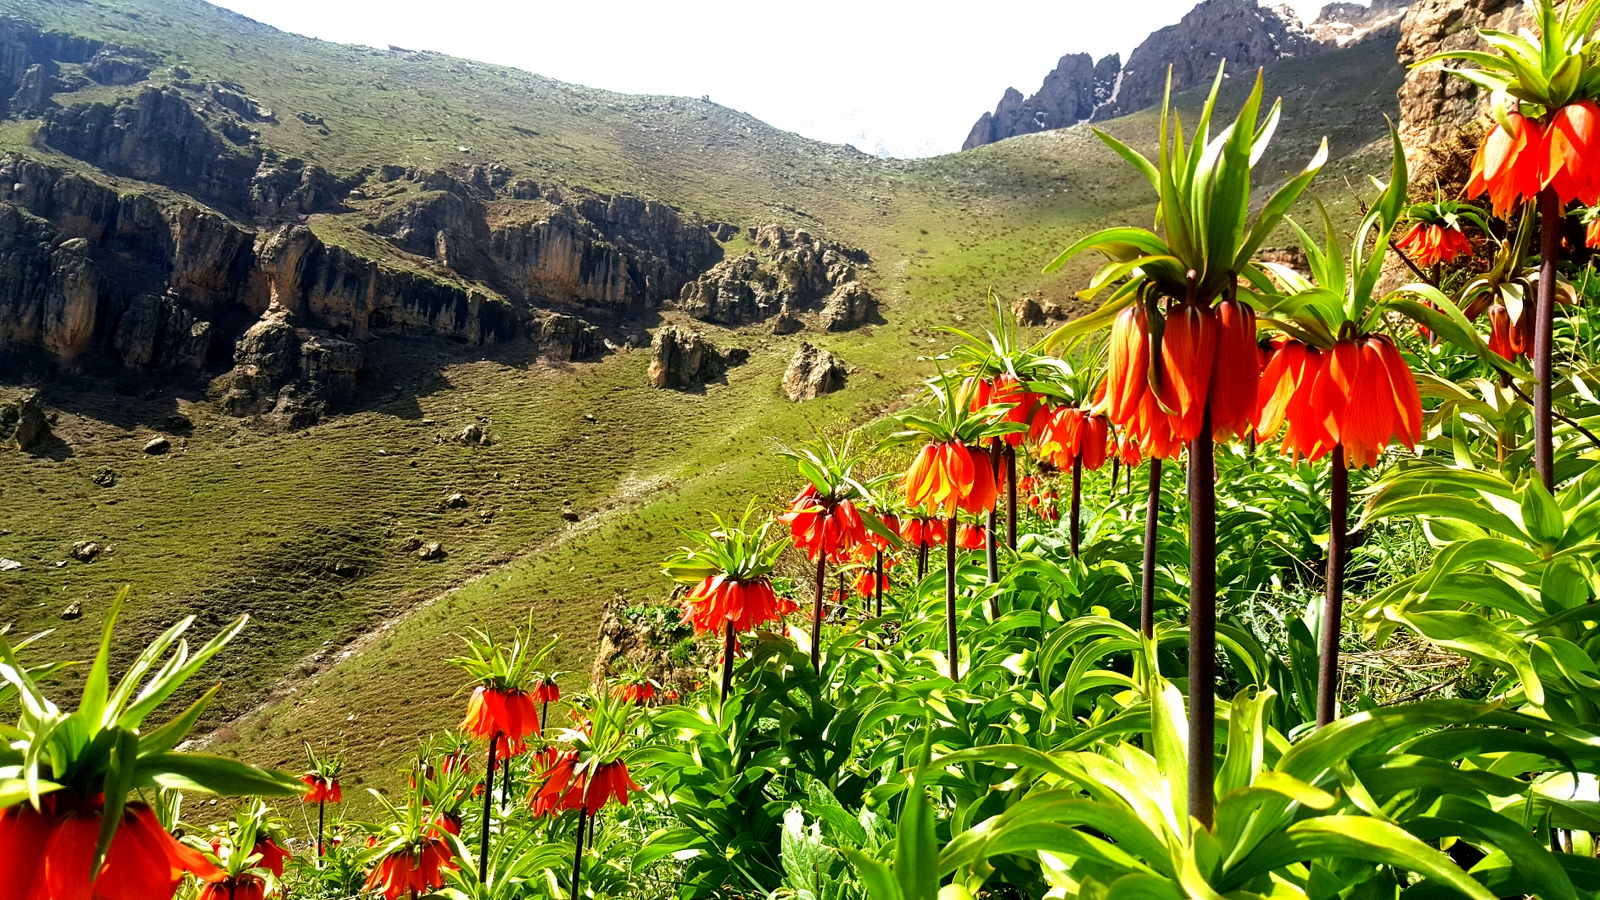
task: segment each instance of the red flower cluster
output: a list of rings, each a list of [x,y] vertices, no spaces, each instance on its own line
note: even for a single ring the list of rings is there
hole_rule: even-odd
[[[305,804],[327,802],[338,803],[342,802],[342,793],[338,780],[334,778],[325,778],[315,773],[307,773],[300,778],[301,782],[309,788],[303,798]]]
[[[985,528],[966,523],[962,523],[958,529],[957,546],[962,549],[970,550],[983,549],[988,546],[988,534]]]
[[[867,530],[852,502],[848,500],[831,501],[821,497],[816,487],[809,484],[795,497],[787,512],[776,517],[779,522],[789,525],[795,546],[805,552],[814,561],[825,552],[830,563],[841,563],[857,545],[867,540]]]
[[[553,680],[547,677],[540,680],[529,693],[532,700],[537,703],[545,703],[558,701],[561,695],[560,686]]]
[[[362,890],[382,890],[386,900],[396,900],[403,895],[414,896],[442,888],[444,884],[444,871],[454,867],[452,863],[453,854],[447,842],[439,836],[425,837],[417,849],[404,848],[384,857],[369,874]]]
[[[1411,449],[1421,437],[1421,403],[1414,377],[1396,347],[1384,336],[1371,336],[1361,341],[1341,341],[1326,353],[1292,340],[1283,341],[1275,350],[1262,378],[1260,398],[1262,408],[1261,437],[1270,438],[1287,425],[1282,444],[1287,452],[1315,461],[1342,443],[1348,467],[1370,467],[1395,438]]]
[[[870,567],[864,567],[859,570],[854,578],[853,587],[858,596],[864,599],[870,599],[876,595],[875,588],[880,587],[883,592],[887,593],[890,585],[887,569],[893,559],[886,559],[885,574],[879,579],[875,577],[875,571]]]
[[[204,884],[198,895],[198,900],[265,900],[266,882],[254,874],[242,873],[237,875],[228,876],[219,881]]]
[[[531,807],[535,816],[554,815],[566,810],[585,809],[590,816],[596,815],[608,801],[614,799],[626,807],[629,793],[640,789],[632,780],[625,763],[617,760],[600,765],[591,779],[588,772],[577,772],[578,752],[573,750],[562,755],[550,769],[547,778],[531,797]]]
[[[613,688],[612,695],[630,704],[645,705],[655,697],[655,688],[649,681],[620,684]]]
[[[908,544],[918,547],[925,546],[929,547],[938,546],[944,543],[946,530],[945,521],[941,519],[917,516],[904,523],[900,530],[901,536]]]
[[[270,837],[258,837],[253,848],[253,853],[261,856],[260,860],[256,865],[269,871],[276,877],[282,877],[286,861],[292,858],[292,854],[278,845]]]
[[[723,574],[706,578],[689,593],[686,599],[684,621],[693,625],[697,633],[720,633],[725,623],[731,623],[736,632],[751,631],[765,623],[779,620],[797,609],[793,601],[776,596],[769,579],[765,577],[747,582],[734,581]]]
[[[1080,458],[1084,469],[1096,470],[1103,465],[1107,457],[1109,438],[1109,424],[1106,418],[1075,407],[1059,407],[1035,419],[1035,442],[1039,455],[1063,471],[1070,468]]]
[[[525,737],[539,730],[538,710],[533,698],[528,692],[520,690],[503,690],[480,685],[473,692],[469,700],[467,714],[460,726],[461,730],[479,739],[489,740],[500,734],[509,744],[511,756],[519,754],[525,749]]]
[[[956,441],[925,445],[904,474],[903,483],[908,503],[952,518],[958,510],[973,514],[986,511],[995,504],[997,492],[991,460],[987,452]]]
[[[198,851],[177,842],[159,823],[153,811],[143,803],[127,803],[103,863],[91,883],[91,869],[104,809],[100,802],[73,804],[69,798],[46,794],[38,811],[26,802],[0,810],[0,876],[6,897],[21,900],[169,900],[188,872],[207,882],[220,880],[224,874]]]
[[[1166,313],[1159,360],[1151,355],[1148,310],[1139,303],[1119,313],[1112,326],[1106,396],[1111,420],[1124,429],[1146,457],[1172,458],[1199,433],[1209,401],[1213,436],[1222,439],[1243,435],[1255,426],[1259,410],[1254,402],[1260,375],[1254,312],[1246,303],[1226,298],[1213,307],[1182,302]]]
[[[1506,115],[1506,125],[1497,123],[1476,152],[1466,193],[1470,198],[1489,193],[1496,214],[1504,218],[1519,203],[1534,199],[1544,187],[1554,189],[1564,206],[1576,199],[1589,206],[1600,204],[1600,106],[1588,99],[1557,109],[1546,125],[1510,110]]]
[[[978,379],[969,377],[964,384],[965,391],[970,393],[969,411],[975,411],[989,405],[1014,404],[995,421],[1029,425],[1034,421],[1036,413],[1042,409],[1041,397],[1023,390],[1021,383],[1014,375],[1004,372],[992,379]],[[1019,446],[1028,435],[1028,430],[1003,435],[1002,440],[1014,447]]]
[[[1395,243],[1396,248],[1419,266],[1426,268],[1442,263],[1448,264],[1463,256],[1472,257],[1473,249],[1465,234],[1458,228],[1424,222],[1415,222]]]

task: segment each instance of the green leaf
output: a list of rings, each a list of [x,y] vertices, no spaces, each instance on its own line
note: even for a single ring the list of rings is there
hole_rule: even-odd
[[[1397,866],[1443,883],[1476,900],[1498,900],[1494,896],[1460,870],[1451,859],[1397,826],[1361,816],[1333,815],[1304,820],[1267,839],[1239,865],[1228,872],[1226,889],[1242,886],[1255,877],[1305,860],[1343,857]]]
[[[137,788],[165,788],[230,796],[280,795],[293,796],[303,792],[305,786],[294,776],[214,755],[168,752],[140,756],[134,769],[133,786]]]
[[[190,706],[171,720],[143,736],[139,746],[141,755],[164,753],[176,747],[184,738],[221,688],[220,683],[207,691]]]
[[[896,839],[895,872],[903,900],[936,900],[939,886],[938,849],[933,811],[919,777],[914,780],[906,799]]]
[[[128,792],[132,789],[139,744],[139,735],[133,731],[118,729],[110,755],[108,768],[104,782],[104,804],[102,818],[90,872],[92,881],[99,871],[111,844],[114,835],[121,822]],[[109,634],[109,622],[113,616],[108,615],[107,633]]]

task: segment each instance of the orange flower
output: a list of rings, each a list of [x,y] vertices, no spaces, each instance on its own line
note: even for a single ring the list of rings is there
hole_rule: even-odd
[[[988,538],[986,529],[962,522],[958,530],[957,544],[959,548],[970,550],[983,549],[988,546]]]
[[[939,519],[918,516],[905,522],[902,531],[903,538],[913,546],[938,546],[943,544],[945,539],[945,522]]]
[[[258,866],[272,872],[275,877],[282,878],[286,861],[292,858],[292,854],[278,845],[270,837],[258,837],[254,845],[253,852],[261,856]]]
[[[1217,315],[1210,307],[1183,302],[1168,313],[1161,345],[1161,377],[1156,394],[1161,406],[1168,414],[1173,439],[1183,443],[1193,440],[1199,433],[1203,422],[1217,350]]]
[[[1422,411],[1415,379],[1398,350],[1385,336],[1371,336],[1361,341],[1341,341],[1325,356],[1322,370],[1312,388],[1311,403],[1323,415],[1323,423],[1331,440],[1344,446],[1346,464],[1353,468],[1373,465],[1391,441],[1396,439],[1412,450],[1421,435]]]
[[[885,594],[889,590],[890,582],[887,571],[893,563],[892,558],[885,558],[885,574],[879,579],[875,578],[875,573],[872,568],[864,567],[857,572],[853,585],[855,591],[861,598],[868,599],[876,595],[875,587],[880,587]]]
[[[969,411],[975,411],[989,405],[1014,404],[995,421],[1029,425],[1041,408],[1040,397],[1025,391],[1017,377],[1008,373],[1003,373],[992,379],[978,379],[970,376],[964,383],[964,391],[970,395]],[[1029,434],[1024,431],[1007,434],[1002,439],[1012,446],[1019,446]]]
[[[1234,299],[1224,299],[1215,306],[1216,344],[1209,392],[1213,434],[1219,440],[1242,437],[1254,429],[1259,417],[1259,408],[1256,403],[1260,373],[1259,348],[1257,343],[1255,313],[1249,305]]]
[[[1597,216],[1589,222],[1586,228],[1586,243],[1589,248],[1594,249],[1600,249],[1600,216]]]
[[[178,842],[161,827],[152,809],[141,803],[128,803],[102,865],[91,882],[91,867],[103,813],[101,803],[74,805],[67,798],[54,795],[44,797],[38,812],[25,802],[0,811],[0,879],[4,879],[5,896],[28,900],[170,900],[188,872],[203,881],[220,881],[224,874],[197,851]]]
[[[577,750],[569,750],[561,755],[548,769],[544,780],[530,798],[530,805],[534,816],[556,815],[567,809],[575,809],[580,805],[586,779],[584,774],[574,772],[579,757]]]
[[[868,532],[852,502],[848,500],[831,501],[820,496],[815,486],[808,484],[796,497],[786,513],[777,516],[777,521],[790,526],[795,546],[807,553],[809,559],[815,562],[820,554],[825,553],[832,564],[844,561],[856,545],[867,540]]]
[[[265,900],[266,883],[257,876],[247,873],[240,874],[226,877],[220,881],[205,884],[198,895],[198,900]]]
[[[369,874],[363,890],[376,890],[381,888],[386,900],[396,900],[403,895],[415,896],[442,888],[444,884],[443,870],[453,868],[452,860],[453,854],[446,842],[438,837],[425,838],[417,849],[403,848],[385,856]]]
[[[1410,258],[1419,266],[1425,268],[1441,263],[1451,263],[1461,256],[1471,257],[1473,253],[1472,247],[1465,235],[1457,228],[1420,221],[1413,224],[1395,243],[1396,248]]]
[[[559,686],[555,681],[545,677],[531,689],[530,694],[531,699],[539,704],[558,701],[561,695]]]
[[[768,578],[764,577],[748,582],[733,581],[724,575],[709,576],[695,587],[686,598],[684,622],[692,624],[697,633],[721,634],[725,623],[732,623],[736,632],[751,631],[768,622],[780,620],[798,608],[790,599],[776,597]]]
[[[1515,111],[1506,114],[1510,130],[1497,123],[1480,146],[1474,158],[1470,177],[1465,192],[1470,199],[1488,192],[1496,215],[1504,218],[1521,202],[1534,199],[1546,183],[1544,173],[1548,166],[1545,131],[1541,125]]]
[[[1487,311],[1490,333],[1488,344],[1490,350],[1510,361],[1527,356],[1533,344],[1533,318],[1525,308],[1519,321],[1513,321],[1508,309],[1503,303],[1494,303]]]
[[[615,799],[625,807],[628,803],[628,795],[630,791],[636,791],[641,788],[631,780],[626,764],[619,759],[599,766],[595,771],[584,797],[583,803],[590,817],[597,814],[609,800]]]
[[[302,776],[300,780],[307,786],[308,790],[303,799],[305,803],[314,803],[327,802],[338,803],[342,802],[342,793],[338,780],[330,778],[324,778],[314,773],[309,773]]]
[[[511,755],[520,754],[525,747],[525,738],[539,729],[537,706],[528,692],[520,690],[500,690],[480,684],[469,698],[468,711],[460,726],[461,730],[479,739],[488,740],[500,735],[509,743]]]
[[[1136,303],[1118,314],[1112,325],[1109,341],[1109,359],[1106,395],[1111,419],[1119,425],[1125,426],[1134,419],[1148,390],[1149,346],[1148,312],[1142,303]]]
[[[1133,440],[1125,436],[1116,440],[1116,455],[1121,460],[1123,465],[1131,468],[1136,467],[1142,462],[1142,456],[1139,445]]]
[[[956,441],[925,445],[905,474],[903,481],[908,503],[942,513],[946,517],[953,517],[958,510],[973,514],[986,511],[995,504],[997,493],[989,456],[986,452]]]
[[[1600,203],[1600,106],[1589,99],[1562,107],[1554,113],[1548,132],[1548,166],[1543,185],[1554,190],[1564,206],[1577,199],[1588,207]]]
[[[624,702],[637,705],[644,705],[654,698],[655,693],[653,685],[648,682],[631,682],[618,685],[612,689],[612,695],[623,700]]]

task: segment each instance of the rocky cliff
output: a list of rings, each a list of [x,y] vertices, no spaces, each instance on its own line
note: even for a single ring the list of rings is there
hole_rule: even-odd
[[[757,251],[721,262],[682,288],[676,305],[695,318],[730,327],[771,320],[775,333],[793,333],[805,327],[806,314],[819,309],[813,320],[819,331],[845,331],[873,320],[878,312],[876,299],[860,278],[860,271],[869,261],[862,251],[814,237],[803,230],[791,230],[776,224],[748,231]]]
[[[1400,118],[1399,128],[1411,168],[1411,183],[1417,199],[1432,199],[1436,182],[1447,196],[1459,193],[1469,177],[1471,156],[1488,125],[1487,95],[1461,78],[1446,75],[1440,65],[1412,69],[1408,67],[1420,60],[1444,50],[1489,49],[1477,36],[1478,27],[1514,32],[1520,27],[1521,6],[1511,0],[1415,0],[1404,17],[1397,51],[1400,63],[1409,69],[1399,92]]]
[[[1307,56],[1394,27],[1405,6],[1397,0],[1375,0],[1372,7],[1346,2],[1330,4],[1309,31],[1288,6],[1260,6],[1256,0],[1203,0],[1177,23],[1154,32],[1130,54],[1125,66],[1114,53],[1093,64],[1088,54],[1065,55],[1033,96],[1025,98],[1014,88],[1008,88],[994,112],[982,114],[962,146],[965,150],[1014,136],[1128,114],[1160,102],[1170,66],[1174,91],[1205,84],[1215,77],[1219,62],[1225,59],[1233,72],[1248,71],[1286,58]]]

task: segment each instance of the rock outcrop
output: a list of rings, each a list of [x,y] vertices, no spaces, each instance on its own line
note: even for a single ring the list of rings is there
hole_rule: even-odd
[[[128,85],[147,78],[156,57],[143,51],[54,31],[42,31],[30,22],[14,16],[0,16],[0,117],[36,115],[53,106],[51,98],[55,93],[70,92],[93,83],[104,85]]]
[[[984,114],[974,126],[961,148],[967,150],[1013,136],[1065,127],[1089,120],[1097,109],[1113,99],[1121,67],[1120,55],[1111,53],[1096,64],[1087,53],[1064,55],[1034,95],[1026,99],[1014,88],[1008,88],[994,112]]]
[[[1070,318],[1070,312],[1055,302],[1041,299],[1024,294],[1018,297],[1011,305],[1013,317],[1018,324],[1030,327],[1039,327],[1054,322],[1064,321]]]
[[[843,389],[848,381],[848,371],[843,362],[830,352],[803,342],[783,375],[783,389],[790,400],[798,402],[809,400]]]
[[[19,450],[28,451],[39,445],[50,436],[49,420],[44,411],[36,392],[30,391],[13,400],[0,403],[0,440],[9,444]]]
[[[1226,59],[1231,72],[1245,72],[1286,58],[1310,55],[1335,45],[1314,38],[1289,7],[1261,7],[1256,0],[1203,0],[1174,25],[1155,31],[1130,54],[1125,66],[1113,54],[1092,65],[1086,54],[1064,56],[1035,95],[1026,99],[1009,87],[995,111],[981,116],[963,145],[965,150],[1013,136],[1064,127],[1084,121],[1124,115],[1161,102],[1170,65],[1174,92],[1211,82],[1221,60]]]
[[[1459,193],[1470,173],[1470,161],[1479,139],[1489,125],[1487,94],[1459,77],[1447,75],[1439,65],[1409,69],[1412,64],[1441,51],[1465,49],[1488,50],[1477,34],[1478,27],[1515,32],[1520,24],[1520,5],[1511,0],[1414,0],[1403,19],[1397,54],[1401,65],[1409,68],[1399,92],[1400,121],[1399,129],[1411,169],[1410,182],[1419,197],[1432,198],[1436,181],[1448,197]]]
[[[823,306],[821,328],[832,330],[852,327],[871,320],[877,313],[877,304],[868,287],[859,281],[860,267],[866,265],[865,253],[778,225],[768,225],[752,231],[758,252],[723,261],[683,287],[677,306],[695,318],[731,327],[779,317],[779,333],[790,333],[800,311]]]
[[[0,202],[0,345],[35,345],[66,361],[90,352],[104,327],[107,309],[105,277],[87,254],[87,240],[66,237],[46,221],[8,203]]]
[[[299,326],[288,309],[274,303],[238,340],[234,353],[235,367],[213,385],[221,393],[220,404],[229,415],[261,417],[266,424],[281,430],[296,430],[316,423],[329,406],[352,390],[364,356],[359,345],[318,330]]]
[[[673,325],[666,325],[656,332],[651,345],[651,361],[648,371],[649,382],[659,388],[684,389],[724,377],[728,369],[746,363],[749,355],[747,350],[737,348],[721,351],[713,345],[702,334]]]

